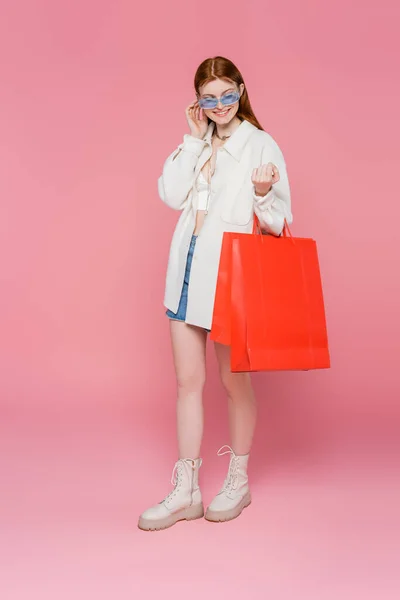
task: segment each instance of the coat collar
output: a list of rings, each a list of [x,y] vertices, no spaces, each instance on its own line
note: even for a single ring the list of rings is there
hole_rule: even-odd
[[[243,120],[231,136],[224,145],[225,150],[229,153],[239,162],[245,146],[252,133],[258,129],[252,124],[249,121]],[[204,138],[210,144],[215,125],[212,121],[208,127],[207,132]]]

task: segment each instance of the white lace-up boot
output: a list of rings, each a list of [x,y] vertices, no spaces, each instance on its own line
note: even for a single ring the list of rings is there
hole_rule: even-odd
[[[143,530],[158,530],[170,527],[180,520],[192,520],[204,517],[204,511],[201,493],[199,488],[198,479],[199,469],[202,463],[202,459],[179,459],[175,465],[172,476],[171,482],[174,486],[173,491],[160,503],[155,506],[144,511],[139,519],[138,527]]]
[[[206,512],[205,518],[210,521],[217,522],[232,520],[239,516],[243,510],[251,503],[251,497],[248,484],[247,467],[249,455],[237,456],[229,446],[223,446],[218,452],[218,456],[222,456],[229,453],[231,455],[228,473],[222,489],[212,501]]]

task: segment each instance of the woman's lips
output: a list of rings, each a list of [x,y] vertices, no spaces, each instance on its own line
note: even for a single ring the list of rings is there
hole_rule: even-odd
[[[218,116],[226,116],[231,109],[229,108],[230,109],[226,109],[222,111],[214,111],[214,115],[215,114]]]

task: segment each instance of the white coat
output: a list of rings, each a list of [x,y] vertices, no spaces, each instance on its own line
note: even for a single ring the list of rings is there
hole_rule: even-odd
[[[281,235],[285,218],[288,223],[292,222],[290,191],[285,163],[281,150],[270,135],[244,120],[222,147],[217,150],[215,171],[211,181],[211,193],[208,212],[196,242],[189,283],[186,322],[206,329],[211,329],[216,286],[223,232],[252,233],[254,211],[258,217],[263,231],[275,235]],[[214,123],[210,124],[203,140],[186,134],[183,142],[166,160],[158,185],[160,198],[171,208],[182,211],[172,238],[167,271],[164,305],[173,312],[177,312],[183,284],[188,250],[195,225],[197,205],[196,179],[212,153],[211,142]],[[251,179],[253,169],[269,162],[275,164],[279,168],[280,180],[265,197],[256,197]]]

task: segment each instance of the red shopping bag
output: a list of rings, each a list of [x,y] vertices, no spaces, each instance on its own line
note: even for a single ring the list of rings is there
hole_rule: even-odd
[[[220,343],[231,345],[231,371],[303,370],[328,368],[330,364],[323,297],[316,243],[313,239],[293,238],[285,224],[284,237],[258,235],[254,229],[253,234],[225,233],[222,247],[214,310],[211,339]]]
[[[232,254],[232,243],[233,239],[241,234],[225,232],[223,236],[215,298],[214,305],[212,327],[210,335],[210,339],[224,345],[231,345],[231,276]]]

